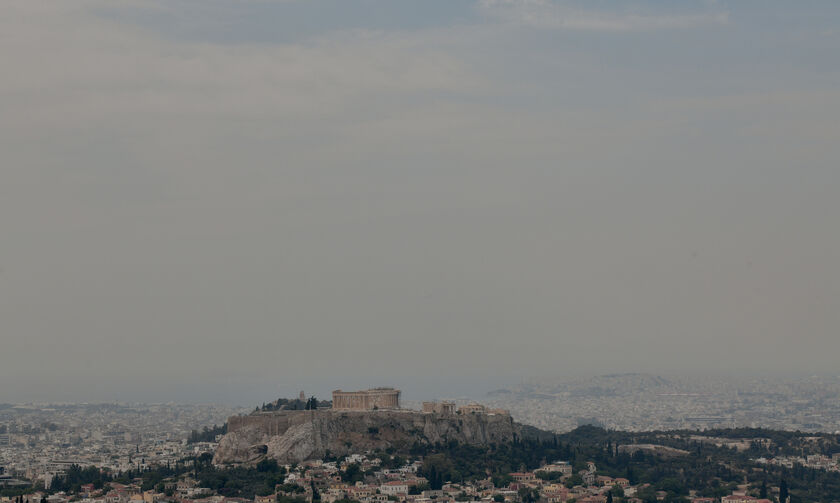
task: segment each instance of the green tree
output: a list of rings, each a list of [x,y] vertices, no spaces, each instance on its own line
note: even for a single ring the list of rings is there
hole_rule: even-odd
[[[492,476],[492,480],[494,487],[499,488],[504,488],[509,486],[513,481],[513,477],[509,474],[497,474]]]
[[[357,463],[351,463],[345,469],[341,476],[343,481],[347,483],[354,484],[364,480],[364,474],[361,469],[360,465]]]
[[[574,474],[568,478],[565,483],[565,486],[570,489],[576,486],[580,486],[584,484],[583,478],[578,474]]]
[[[279,466],[276,460],[272,459],[265,459],[257,463],[256,468],[258,472],[265,473],[275,473],[279,471]]]
[[[523,503],[535,503],[539,498],[539,493],[536,489],[532,489],[527,487],[523,487],[518,490],[519,499]]]
[[[445,482],[454,478],[453,475],[454,466],[452,461],[444,454],[436,454],[425,457],[421,471],[421,475],[426,477],[432,490],[440,490]]]
[[[424,491],[431,489],[428,483],[421,483],[409,486],[409,495],[420,495]]]

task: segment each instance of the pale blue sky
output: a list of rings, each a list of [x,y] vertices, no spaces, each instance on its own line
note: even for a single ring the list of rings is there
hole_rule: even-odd
[[[248,405],[302,389],[324,396],[331,388],[399,384],[409,399],[485,391],[533,375],[615,372],[835,372],[840,346],[840,196],[840,6],[837,2],[473,0],[468,1],[140,0],[8,0],[0,17],[0,236],[0,400],[220,400]]]

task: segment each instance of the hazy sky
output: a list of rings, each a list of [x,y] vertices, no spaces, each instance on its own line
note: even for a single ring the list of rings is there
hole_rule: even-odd
[[[0,401],[69,400],[215,400],[249,404],[284,395],[395,384],[411,398],[485,391],[527,376],[625,371],[690,372],[752,371],[837,372],[840,339],[840,1],[733,1],[394,0],[3,0],[0,32]]]

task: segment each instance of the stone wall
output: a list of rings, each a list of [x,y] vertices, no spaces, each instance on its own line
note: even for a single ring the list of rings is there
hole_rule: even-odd
[[[236,431],[246,429],[252,429],[266,435],[281,435],[292,426],[302,419],[300,411],[275,411],[277,412],[257,413],[245,416],[233,416],[228,419],[228,431]]]
[[[422,407],[423,412],[428,413],[451,414],[455,414],[456,410],[456,406],[454,402],[423,402]]]

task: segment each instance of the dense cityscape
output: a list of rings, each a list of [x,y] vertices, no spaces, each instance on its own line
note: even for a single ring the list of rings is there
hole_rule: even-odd
[[[8,478],[0,483],[6,486],[15,485],[14,476],[49,486],[52,479],[74,465],[85,467],[92,466],[115,473],[173,464],[181,459],[214,450],[211,443],[188,443],[191,431],[224,424],[228,417],[238,412],[235,408],[216,405],[144,404],[27,404],[0,406],[0,469]]]
[[[457,502],[514,503],[585,503],[677,501],[699,503],[789,502],[832,501],[840,495],[840,436],[823,433],[801,433],[790,427],[775,429],[753,424],[729,424],[663,428],[669,406],[653,407],[647,423],[641,423],[635,413],[645,407],[644,401],[616,414],[607,429],[592,425],[604,410],[583,408],[561,414],[535,410],[523,415],[538,426],[575,417],[582,425],[545,431],[534,437],[481,445],[453,441],[429,443],[419,431],[412,445],[373,425],[358,430],[354,447],[337,456],[328,450],[287,464],[273,459],[276,451],[232,463],[217,456],[231,420],[245,430],[272,418],[302,417],[309,413],[332,413],[339,423],[350,413],[374,419],[390,412],[464,425],[463,419],[489,417],[502,422],[516,420],[523,403],[549,401],[545,387],[535,385],[513,391],[496,391],[487,403],[424,402],[420,411],[403,408],[399,390],[384,388],[355,392],[333,391],[333,401],[317,401],[314,397],[276,400],[248,410],[215,405],[145,404],[45,404],[3,405],[0,411],[0,501],[16,502],[151,503],[273,503],[352,502],[453,503]],[[554,387],[552,392],[586,404],[603,403],[632,388],[639,388],[629,396],[672,396],[663,391],[688,393],[671,379],[642,375],[600,377]],[[743,417],[761,414],[775,418],[772,408],[742,409],[752,403],[767,404],[757,385],[750,393],[733,386],[734,394],[751,397],[738,403]],[[814,396],[803,393],[808,383],[799,382],[776,388],[799,392],[797,405],[810,408],[826,398],[825,392]],[[809,409],[807,417],[835,421],[829,410],[820,415]],[[630,418],[638,422],[622,431],[614,425]],[[512,417],[498,405],[513,405]],[[812,424],[813,431],[835,423]],[[707,406],[713,400],[703,395],[701,403]]]
[[[615,374],[575,380],[533,380],[511,388],[492,391],[485,400],[491,405],[507,409],[522,422],[553,431],[568,431],[582,424],[598,424],[610,429],[636,431],[748,427],[811,432],[840,432],[840,376],[833,375],[796,378],[763,377],[663,376],[647,374]]]

